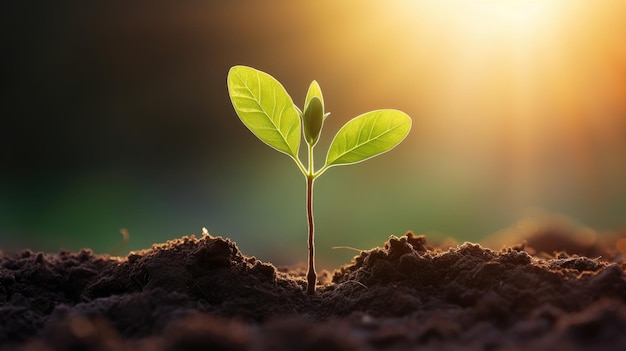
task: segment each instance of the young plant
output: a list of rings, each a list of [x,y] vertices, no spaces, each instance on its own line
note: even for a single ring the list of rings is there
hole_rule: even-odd
[[[292,158],[306,179],[306,205],[308,224],[308,252],[307,293],[313,295],[317,278],[314,260],[314,234],[313,191],[314,181],[331,167],[357,163],[389,151],[401,142],[408,134],[412,123],[410,117],[401,111],[389,109],[368,112],[350,120],[338,131],[329,148],[324,165],[316,171],[314,167],[314,147],[318,141],[324,121],[330,115],[324,109],[324,100],[320,87],[315,80],[311,83],[306,96],[303,111],[293,104],[292,99],[280,82],[268,74],[246,66],[234,66],[229,70],[227,82],[230,98],[237,114],[246,127],[264,143]],[[307,165],[300,160],[299,149],[302,136],[306,143],[307,151]]]

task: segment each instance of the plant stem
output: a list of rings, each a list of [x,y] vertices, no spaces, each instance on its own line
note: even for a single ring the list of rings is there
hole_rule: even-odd
[[[313,190],[314,178],[310,177],[307,177],[307,205],[308,227],[308,245],[309,253],[307,279],[307,294],[314,294],[317,277],[315,270],[314,243],[314,226],[313,203]]]
[[[315,293],[315,289],[317,278],[315,270],[314,243],[314,226],[313,203],[313,187],[316,176],[314,175],[313,146],[308,145],[308,164],[309,168],[306,176],[307,184],[306,209],[307,207],[308,229],[308,247],[309,253],[307,279],[307,294],[311,295]]]

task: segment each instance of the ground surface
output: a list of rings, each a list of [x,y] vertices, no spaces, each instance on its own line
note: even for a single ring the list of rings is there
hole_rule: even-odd
[[[183,237],[122,258],[95,255],[89,251],[48,254],[25,251],[15,256],[0,256],[0,349],[17,350],[436,350],[626,350],[626,259],[615,247],[592,244],[582,248],[568,243],[568,253],[542,250],[555,242],[540,236],[524,245],[493,251],[474,244],[465,244],[443,249],[429,246],[424,237],[408,233],[399,238],[393,237],[381,247],[362,252],[351,263],[333,272],[320,274],[321,283],[315,296],[305,295],[304,272],[281,269],[242,254],[233,242],[217,237]]]

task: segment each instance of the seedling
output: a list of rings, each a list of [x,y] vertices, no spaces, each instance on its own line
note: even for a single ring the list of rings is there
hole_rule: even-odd
[[[331,167],[361,162],[390,150],[404,140],[411,128],[411,118],[403,112],[391,109],[377,110],[365,113],[350,120],[338,131],[330,145],[324,165],[316,171],[314,167],[314,148],[318,141],[324,121],[330,115],[324,109],[324,99],[319,85],[315,80],[310,84],[302,111],[297,107],[281,83],[267,73],[245,66],[234,66],[229,70],[227,82],[230,98],[237,114],[246,127],[264,143],[292,158],[306,179],[306,205],[308,224],[308,253],[307,294],[314,294],[317,276],[315,271],[314,254],[314,232],[313,191],[314,181]],[[307,166],[300,160],[299,153],[300,143],[303,138],[307,146]]]

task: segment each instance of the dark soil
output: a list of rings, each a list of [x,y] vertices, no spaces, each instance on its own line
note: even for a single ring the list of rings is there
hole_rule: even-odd
[[[429,246],[424,237],[408,233],[399,238],[391,237],[384,247],[362,252],[350,263],[333,272],[322,272],[317,293],[313,296],[305,294],[304,271],[281,269],[242,254],[232,241],[216,237],[183,237],[122,258],[94,254],[88,250],[47,254],[24,251],[14,256],[2,256],[0,262],[0,349],[15,350],[418,350],[626,350],[626,260],[616,246],[570,247],[568,252],[545,252],[539,238],[533,248],[520,245],[495,251],[470,243],[443,249]],[[595,252],[591,258],[574,253]]]

